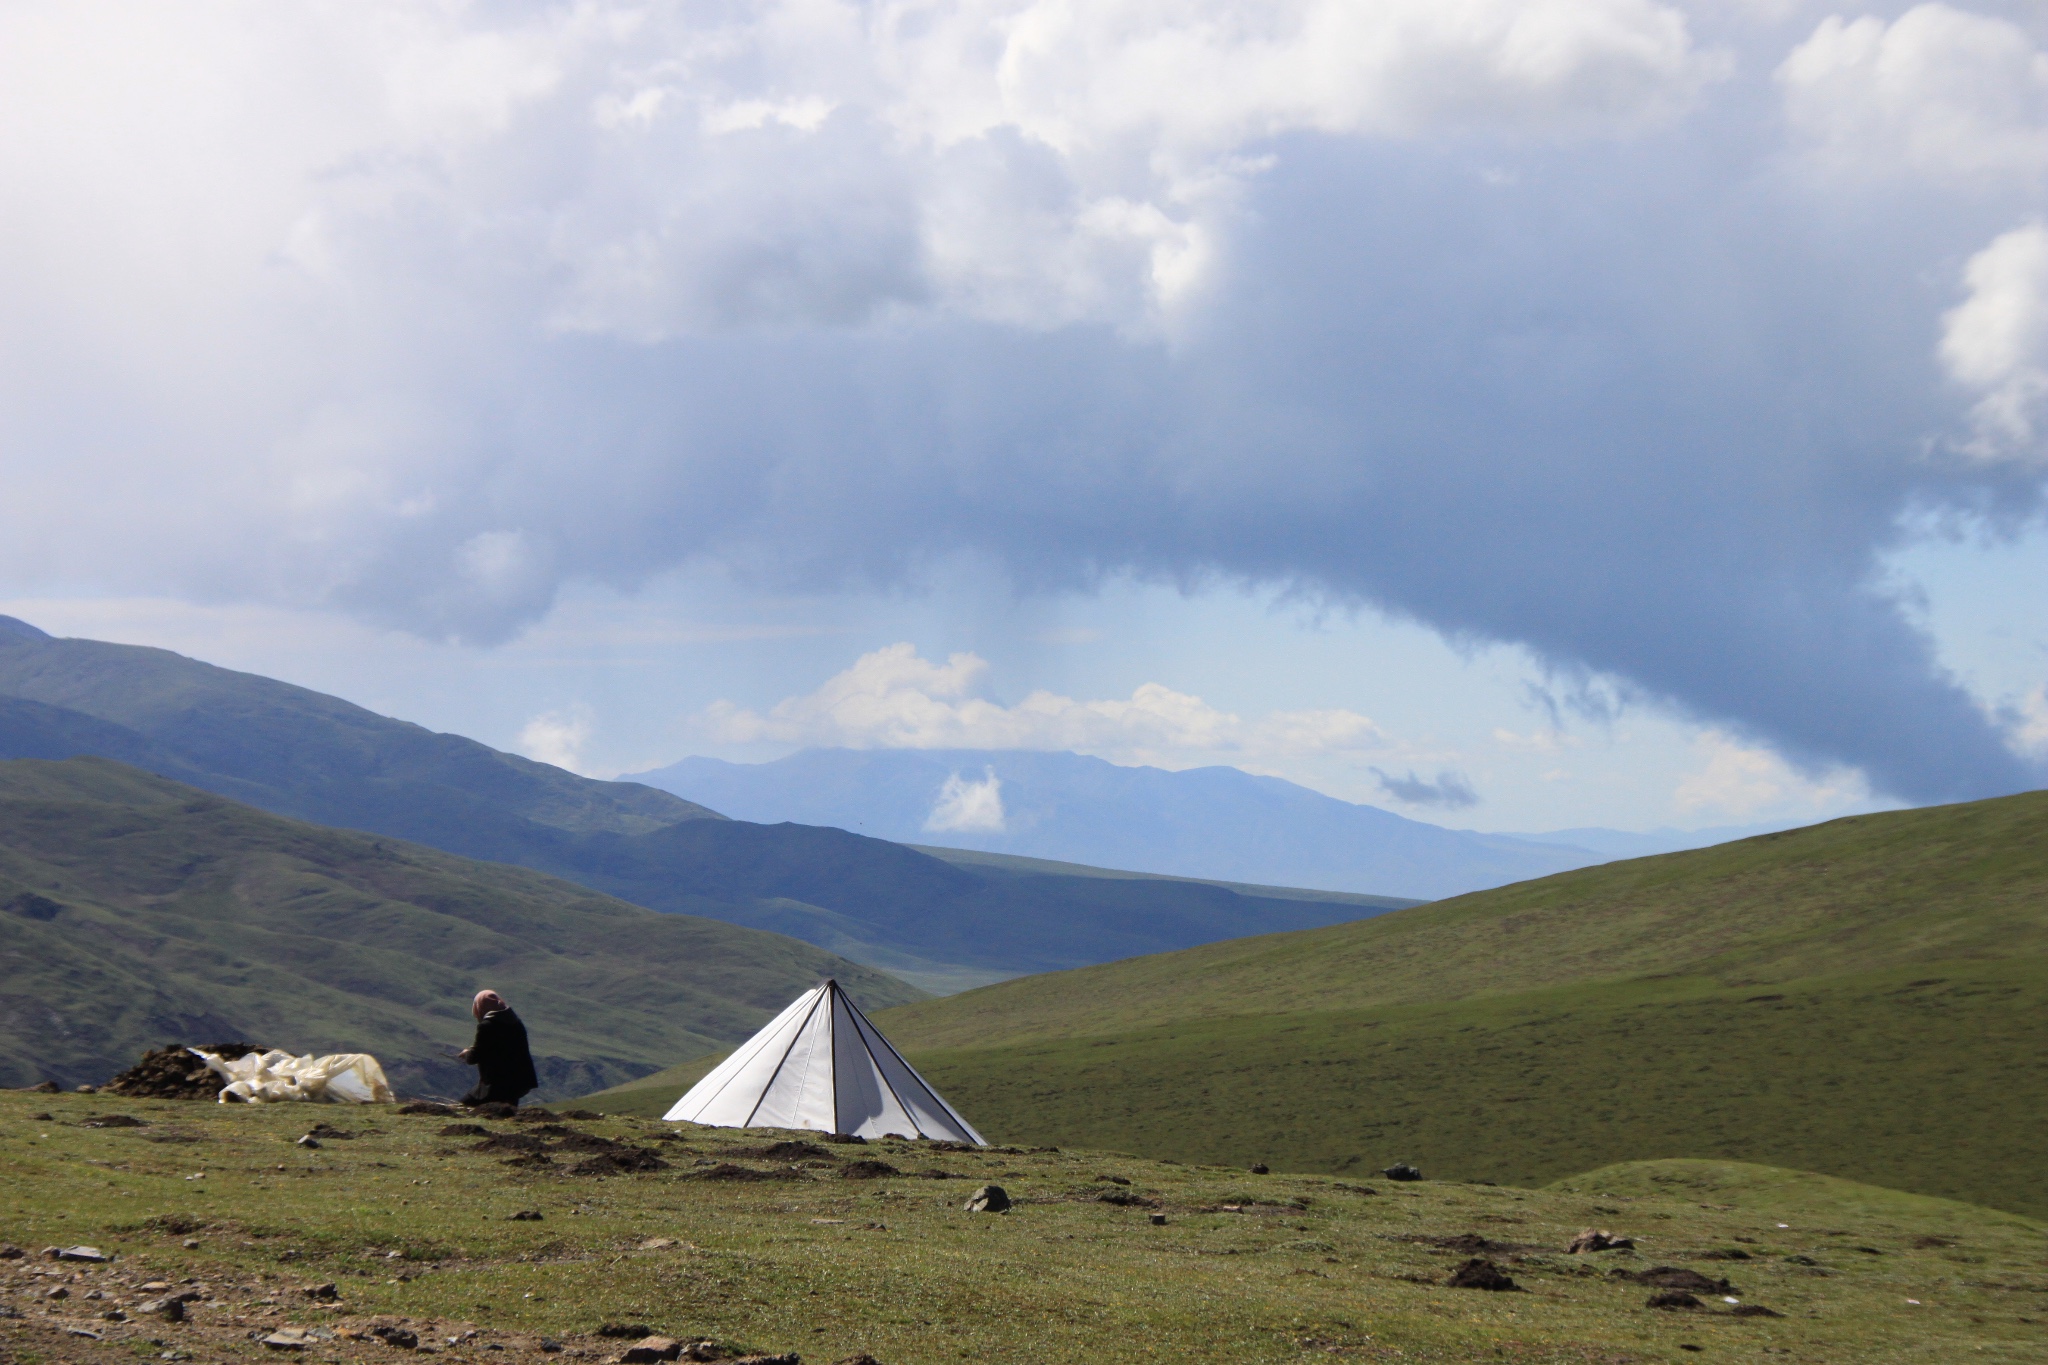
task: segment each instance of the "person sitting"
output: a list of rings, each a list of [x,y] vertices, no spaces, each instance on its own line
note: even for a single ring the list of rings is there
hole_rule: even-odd
[[[539,1085],[523,1023],[499,994],[489,989],[478,992],[473,1001],[472,1012],[478,1022],[474,1042],[456,1055],[464,1062],[478,1068],[479,1082],[461,1101],[469,1106],[496,1103],[517,1105],[520,1099]]]

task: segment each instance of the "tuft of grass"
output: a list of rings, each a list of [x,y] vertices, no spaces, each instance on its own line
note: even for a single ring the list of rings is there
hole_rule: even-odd
[[[2027,1218],[1758,1167],[1661,1161],[1590,1172],[1546,1190],[1428,1181],[1409,1185],[1154,1162],[1102,1151],[964,1150],[887,1140],[786,1166],[758,1155],[780,1133],[702,1129],[617,1117],[571,1129],[658,1149],[668,1169],[600,1179],[516,1166],[437,1133],[447,1120],[370,1110],[239,1107],[0,1094],[0,1238],[32,1253],[0,1268],[0,1356],[65,1360],[181,1350],[208,1362],[268,1355],[253,1339],[292,1324],[336,1333],[309,1356],[332,1361],[389,1358],[366,1328],[402,1324],[452,1360],[601,1359],[623,1343],[595,1334],[607,1322],[829,1363],[865,1351],[889,1365],[953,1362],[1383,1359],[1414,1361],[1680,1359],[1684,1343],[1735,1358],[2019,1362],[2039,1359],[2048,1229]],[[1649,1310],[1646,1286],[1610,1272],[1691,1266],[1782,1317],[1734,1318],[1716,1296],[1703,1313]],[[108,1304],[132,1309],[157,1280],[203,1291],[186,1324],[107,1321]],[[1523,1292],[1491,1293],[1445,1287],[1477,1236]],[[1588,1225],[1636,1237],[1636,1250],[1571,1257],[1562,1248]],[[115,1255],[107,1267],[59,1267],[33,1252],[84,1241]],[[993,1181],[1018,1202],[1002,1216],[965,1212],[967,1194]],[[315,1115],[356,1134],[314,1150],[292,1144]],[[147,1120],[147,1129],[83,1129],[79,1120],[115,1108]],[[889,1163],[898,1175],[849,1181],[834,1172],[855,1156]],[[168,1128],[200,1134],[196,1147],[149,1142]],[[702,1177],[726,1165],[769,1176],[752,1182]],[[302,1292],[324,1282],[338,1287],[332,1306]]]

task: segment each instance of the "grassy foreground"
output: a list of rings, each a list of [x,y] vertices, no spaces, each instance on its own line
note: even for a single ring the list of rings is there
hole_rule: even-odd
[[[594,1335],[601,1323],[644,1325],[669,1336],[832,1363],[865,1352],[887,1365],[945,1362],[1303,1361],[1338,1358],[1416,1361],[1631,1362],[1726,1358],[1870,1363],[1913,1360],[2038,1361],[2048,1340],[2048,1237],[2039,1223],[1985,1209],[1786,1172],[1721,1163],[1649,1162],[1578,1175],[1554,1190],[1245,1173],[1082,1152],[941,1150],[900,1141],[825,1148],[819,1158],[740,1154],[786,1134],[683,1128],[624,1118],[560,1125],[574,1135],[633,1139],[660,1151],[668,1169],[604,1177],[566,1175],[569,1153],[550,1166],[510,1166],[471,1137],[439,1137],[449,1119],[322,1107],[260,1109],[13,1093],[0,1096],[0,1237],[30,1254],[0,1263],[0,1357],[17,1363],[152,1358],[235,1361],[273,1354],[254,1339],[290,1325],[317,1331],[298,1355],[323,1361],[390,1358],[370,1327],[402,1328],[450,1360],[613,1359],[629,1341]],[[1735,1317],[1718,1292],[1686,1312],[1648,1309],[1649,1287],[1611,1272],[1688,1266],[1782,1317]],[[1476,1248],[1508,1270],[1524,1292],[1490,1293],[1442,1283]],[[145,1283],[198,1292],[186,1323],[165,1323],[140,1312]],[[1564,1243],[1589,1225],[1636,1237],[1637,1250],[1566,1256]],[[1019,1201],[1008,1215],[970,1214],[960,1207],[973,1187],[993,1180]],[[40,1248],[82,1242],[114,1255],[104,1268],[44,1261]],[[292,1141],[318,1119],[354,1134],[310,1150]],[[857,1159],[885,1161],[899,1173],[851,1180],[844,1168]],[[147,1127],[81,1127],[107,1112],[133,1115]],[[493,1133],[549,1133],[533,1124],[494,1122]],[[332,1284],[331,1303],[304,1291]]]

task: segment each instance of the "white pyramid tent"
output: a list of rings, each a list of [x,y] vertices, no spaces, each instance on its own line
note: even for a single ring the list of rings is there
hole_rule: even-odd
[[[713,1126],[809,1129],[868,1137],[892,1135],[988,1143],[924,1081],[830,978],[794,1002],[688,1091],[663,1118]]]

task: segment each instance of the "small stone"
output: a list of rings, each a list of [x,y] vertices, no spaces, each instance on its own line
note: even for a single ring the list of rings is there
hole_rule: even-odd
[[[321,1142],[309,1134],[296,1139],[296,1145],[311,1149],[317,1149],[323,1146]]]
[[[57,1300],[67,1299],[70,1295],[70,1291],[65,1286],[59,1285],[47,1291],[44,1296],[46,1299]]]
[[[75,1093],[82,1094],[94,1094],[98,1093],[98,1087],[90,1084],[81,1084],[75,1088]]]
[[[1567,1249],[1569,1254],[1575,1254],[1633,1248],[1635,1244],[1631,1238],[1617,1237],[1603,1229],[1586,1229],[1576,1236]]]
[[[113,1258],[96,1247],[85,1245],[79,1245],[55,1250],[53,1258],[60,1261],[95,1263],[105,1263]]]
[[[148,1300],[137,1305],[136,1311],[140,1314],[160,1317],[166,1322],[181,1322],[185,1320],[186,1314],[185,1304],[182,1299],[173,1297]]]
[[[308,1298],[320,1302],[334,1302],[338,1300],[339,1296],[336,1284],[329,1282],[305,1287],[303,1291]]]
[[[1421,1181],[1425,1178],[1420,1169],[1404,1160],[1384,1169],[1382,1173],[1388,1179],[1399,1182]]]
[[[620,1359],[623,1365],[650,1365],[654,1362],[675,1361],[681,1353],[682,1344],[675,1340],[659,1336],[647,1336],[625,1350]]]
[[[1167,1222],[1167,1218],[1165,1214],[1161,1213],[1154,1213],[1149,1216],[1149,1223],[1154,1226],[1164,1226]]]
[[[55,1081],[46,1079],[28,1089],[33,1093],[55,1094],[60,1093],[61,1088]]]
[[[540,1352],[550,1354],[559,1353],[564,1349],[561,1342],[547,1338],[542,1338],[538,1343],[537,1348]],[[571,1111],[566,1117],[575,1117],[575,1112]]]
[[[200,1241],[195,1238],[187,1238],[180,1244],[184,1249],[193,1250],[199,1249],[201,1245]]]
[[[406,1349],[414,1349],[419,1345],[416,1333],[409,1329],[393,1325],[378,1325],[370,1328],[367,1334],[380,1340],[387,1346]]]
[[[1262,1175],[1269,1173],[1270,1169],[1268,1165],[1264,1163],[1254,1163],[1248,1168],[1250,1173]]]
[[[11,1260],[22,1259],[26,1253],[19,1247],[9,1244],[0,1246],[0,1260]]]
[[[298,1327],[285,1327],[260,1339],[262,1345],[275,1350],[303,1350],[316,1343],[317,1339],[306,1329]]]
[[[117,1307],[106,1311],[101,1315],[106,1321],[121,1322],[127,1321],[127,1313],[122,1309]]]
[[[520,1210],[509,1215],[509,1221],[543,1221],[544,1215],[538,1210]]]
[[[1679,1290],[1668,1290],[1652,1295],[1646,1302],[1646,1307],[1663,1310],[1683,1310],[1703,1308],[1701,1301],[1691,1293]]]
[[[66,1329],[68,1335],[100,1341],[105,1339],[101,1333],[85,1328],[73,1326]]]
[[[1000,1213],[1011,1208],[1012,1202],[1003,1187],[996,1185],[986,1185],[976,1190],[963,1207],[966,1211]]]
[[[661,1250],[673,1247],[677,1245],[676,1239],[664,1237],[654,1237],[646,1240],[639,1244],[639,1250]]]

